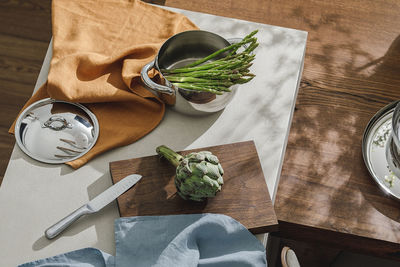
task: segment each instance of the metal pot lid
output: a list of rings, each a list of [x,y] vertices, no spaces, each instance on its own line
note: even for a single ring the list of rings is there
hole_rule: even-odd
[[[99,133],[99,127],[98,122],[94,114],[88,109],[80,104],[61,101],[48,98],[36,102],[25,109],[18,118],[15,127],[15,136],[17,144],[27,155],[36,160],[47,163],[56,164],[63,163],[77,159],[87,153],[96,143]]]

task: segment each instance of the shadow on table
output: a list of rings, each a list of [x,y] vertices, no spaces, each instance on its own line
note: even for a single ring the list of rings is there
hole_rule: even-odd
[[[398,88],[392,81],[400,72],[400,36],[394,40],[384,56],[377,58],[363,50],[358,40],[349,28],[342,27],[342,18],[335,14],[327,14],[316,23],[305,20],[306,26],[316,32],[325,27],[338,41],[334,43],[319,39],[313,39],[313,34],[309,35],[313,45],[321,47],[321,54],[308,55],[305,64],[306,68],[302,80],[288,144],[286,159],[282,173],[286,182],[279,185],[281,191],[287,196],[296,196],[296,201],[290,201],[291,210],[285,210],[285,197],[279,205],[283,212],[290,213],[300,218],[312,218],[315,226],[344,233],[357,234],[368,232],[373,236],[392,236],[388,240],[400,240],[398,225],[390,220],[400,222],[400,211],[398,202],[382,196],[380,190],[370,177],[362,159],[361,148],[364,127],[376,111],[400,96]],[[303,14],[301,8],[295,8],[294,17]],[[382,225],[385,229],[378,227],[371,232],[374,225]],[[296,213],[297,209],[304,211],[304,215]],[[313,199],[313,202],[301,201],[303,199]],[[359,67],[360,58],[365,64]],[[331,36],[320,34],[328,40]],[[342,71],[344,75],[336,75]],[[330,96],[328,102],[326,96]],[[307,177],[304,181],[301,177]]]
[[[385,55],[359,68],[361,70],[370,67],[374,66],[375,70],[373,74],[367,79],[373,81],[378,81],[382,79],[386,79],[388,77],[398,76],[400,72],[400,34],[392,43]],[[372,184],[377,188],[376,193],[372,194],[368,192],[363,192],[364,197],[368,200],[371,205],[377,210],[387,217],[395,221],[400,223],[400,215],[399,202],[393,198],[379,190],[378,185]],[[377,195],[382,197],[378,199],[374,196],[376,196]],[[396,232],[398,230],[392,229]],[[397,98],[400,98],[399,94]],[[397,179],[395,182],[399,182]]]
[[[97,248],[97,244],[108,244],[104,241],[109,241],[110,233],[112,236],[113,228],[109,228],[109,222],[105,220],[105,214],[111,214],[116,215],[110,220],[114,221],[114,219],[118,218],[118,212],[116,212],[116,202],[114,201],[108,205],[101,210],[95,213],[84,216],[80,218],[72,224],[55,238],[49,241],[44,235],[34,242],[31,248],[35,251],[38,251],[63,238],[74,236],[78,234],[91,228],[96,232],[96,242],[92,246]],[[107,173],[88,186],[87,191],[88,191],[89,201],[91,200],[108,188],[105,185],[109,184],[110,180],[110,175]],[[69,210],[64,212],[66,216],[75,210]],[[63,218],[59,218],[56,220],[60,220]],[[58,221],[54,221],[53,224],[57,222]],[[77,206],[76,209],[80,207]],[[51,225],[47,226],[50,227]]]

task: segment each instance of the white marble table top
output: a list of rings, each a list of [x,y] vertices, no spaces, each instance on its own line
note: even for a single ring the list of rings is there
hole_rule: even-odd
[[[226,38],[243,37],[255,29],[259,29],[258,37],[260,45],[256,52],[256,58],[251,70],[257,76],[250,83],[242,85],[231,103],[221,112],[201,117],[190,117],[168,109],[161,124],[152,132],[133,144],[107,152],[91,161],[76,171],[65,165],[51,165],[38,162],[25,155],[18,147],[14,148],[0,191],[0,266],[14,266],[25,262],[58,254],[86,247],[95,247],[111,254],[115,253],[114,233],[113,222],[119,215],[115,201],[96,214],[82,218],[65,231],[59,238],[49,241],[44,236],[44,230],[54,223],[94,197],[112,184],[108,162],[156,154],[154,149],[162,143],[176,150],[182,150],[250,140],[255,142],[270,194],[274,198],[278,182],[303,64],[307,33],[297,30],[169,8],[186,15],[202,29],[214,32]],[[46,81],[51,55],[51,43],[36,84],[35,90]]]

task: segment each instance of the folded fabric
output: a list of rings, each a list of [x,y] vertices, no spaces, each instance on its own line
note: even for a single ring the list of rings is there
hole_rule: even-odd
[[[75,251],[53,257],[24,264],[19,266],[25,267],[40,266],[103,266],[107,267],[134,266],[144,267],[148,266],[163,267],[167,266],[186,267],[194,266],[213,267],[227,267],[266,266],[266,252],[264,246],[242,225],[230,217],[219,214],[193,214],[189,215],[143,216],[117,219],[115,223],[116,253],[115,257],[109,255],[96,249],[88,248]]]
[[[185,16],[135,0],[130,1],[124,0],[88,0],[80,1],[58,0],[52,2],[53,56],[50,65],[50,69],[47,82],[39,89],[25,105],[22,110],[37,100],[49,97],[60,100],[83,103],[95,114],[99,122],[100,134],[96,144],[89,153],[78,159],[67,163],[74,168],[78,168],[95,156],[112,148],[129,144],[137,140],[155,128],[162,119],[164,112],[164,104],[155,96],[140,84],[140,71],[145,64],[153,60],[159,48],[165,40],[177,33],[198,28]],[[9,130],[13,133],[14,125]]]
[[[83,249],[77,250],[48,258],[30,262],[18,266],[23,267],[53,267],[57,266],[70,267],[115,267],[115,257],[109,254],[105,253],[100,250],[93,248],[85,248]]]

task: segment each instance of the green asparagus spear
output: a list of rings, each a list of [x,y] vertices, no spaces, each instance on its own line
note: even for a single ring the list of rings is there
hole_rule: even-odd
[[[229,87],[235,84],[240,84],[247,83],[255,77],[249,70],[255,57],[254,50],[258,47],[257,38],[253,37],[257,33],[257,29],[248,35],[239,42],[219,50],[208,56],[184,67],[173,69],[162,69],[161,71],[164,75],[164,77],[178,87],[184,89],[207,92],[213,93],[219,95],[230,91]],[[225,52],[229,52],[228,56],[212,61],[216,57]],[[244,46],[245,46],[243,51],[238,53],[239,49]]]

